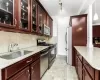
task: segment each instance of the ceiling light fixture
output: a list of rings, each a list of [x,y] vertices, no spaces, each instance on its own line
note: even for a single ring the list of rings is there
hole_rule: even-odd
[[[62,10],[62,4],[61,0],[59,0],[60,10],[61,12]]]
[[[95,1],[95,13],[93,19],[94,20],[98,20],[99,19],[98,15],[96,11],[96,0]]]

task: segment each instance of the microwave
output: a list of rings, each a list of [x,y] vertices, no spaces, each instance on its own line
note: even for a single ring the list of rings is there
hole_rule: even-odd
[[[43,27],[43,34],[46,35],[50,35],[50,27],[49,27],[44,24]]]

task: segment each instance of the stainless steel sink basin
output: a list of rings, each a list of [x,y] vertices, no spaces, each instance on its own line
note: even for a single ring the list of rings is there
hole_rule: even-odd
[[[0,57],[8,60],[17,58],[23,56],[32,52],[33,51],[22,50],[24,51],[20,51],[14,52],[13,53],[1,56]]]
[[[24,50],[24,55],[28,54],[34,51],[30,51]]]

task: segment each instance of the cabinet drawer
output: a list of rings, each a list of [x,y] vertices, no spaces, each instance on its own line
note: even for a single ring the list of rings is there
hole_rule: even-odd
[[[84,58],[83,60],[83,64],[86,69],[91,77],[93,78],[91,79],[94,79],[94,75],[95,71],[88,63]]]
[[[27,58],[12,65],[4,69],[3,70],[3,75],[5,75],[5,79],[7,79],[15,74],[25,67],[27,66],[31,63],[37,59],[38,59],[39,55],[39,53],[38,53],[34,54],[34,55]]]
[[[39,57],[40,59],[40,53],[37,53],[32,56],[33,61],[36,61]]]

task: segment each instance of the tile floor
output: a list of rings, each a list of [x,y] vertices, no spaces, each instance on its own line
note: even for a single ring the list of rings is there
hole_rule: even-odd
[[[69,65],[68,66],[65,59],[61,57],[57,57],[57,58],[54,63],[52,67],[48,70],[42,79],[43,80],[79,80],[77,79],[77,75],[75,69],[75,68]]]

